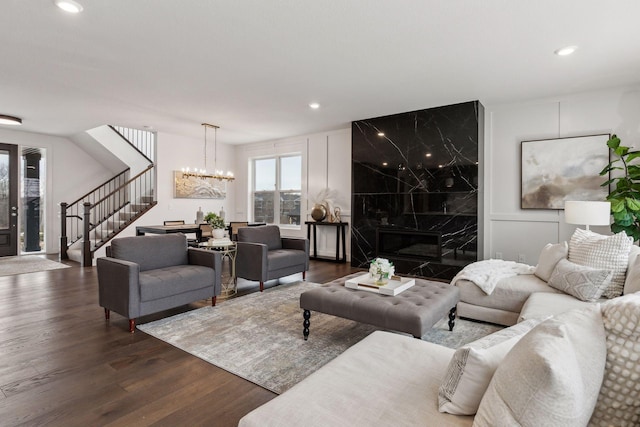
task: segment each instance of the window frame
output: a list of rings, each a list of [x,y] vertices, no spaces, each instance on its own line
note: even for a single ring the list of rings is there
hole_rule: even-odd
[[[268,224],[277,225],[282,228],[301,229],[303,217],[302,205],[303,189],[303,153],[299,152],[292,152],[288,153],[256,157],[250,159],[252,172],[250,192],[250,218],[256,222],[255,213],[255,206],[256,194],[273,194],[273,223],[266,223]],[[281,162],[283,158],[298,157],[300,160],[300,189],[280,189],[282,178],[281,174],[282,170]],[[256,161],[269,159],[275,159],[275,187],[273,191],[261,190],[256,190]],[[288,194],[299,194],[300,202],[299,220],[297,224],[280,223],[281,195]]]

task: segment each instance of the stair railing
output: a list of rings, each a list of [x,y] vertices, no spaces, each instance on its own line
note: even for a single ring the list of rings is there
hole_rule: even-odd
[[[68,259],[67,248],[82,238],[82,266],[88,266],[92,264],[93,253],[128,225],[156,204],[155,193],[154,165],[150,163],[149,167],[129,180],[122,179],[127,170],[103,184],[71,204],[61,203],[61,228],[60,255],[61,259]],[[130,207],[130,216],[123,221],[121,225],[115,225],[118,220],[117,216],[126,206]],[[115,180],[119,185],[114,185]]]
[[[125,140],[129,143],[142,155],[148,159],[150,163],[154,163],[155,147],[155,134],[152,132],[118,126],[110,126],[109,127],[121,136]]]

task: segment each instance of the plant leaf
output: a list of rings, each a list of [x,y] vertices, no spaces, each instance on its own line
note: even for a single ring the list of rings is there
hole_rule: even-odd
[[[629,162],[637,158],[640,158],[640,151],[632,151],[634,152],[629,152],[626,161]]]
[[[632,199],[634,198],[627,197],[626,199],[625,197],[626,203],[626,205],[628,209],[635,212],[640,211],[640,200]]]
[[[613,149],[615,149],[619,146],[621,141],[620,138],[617,137],[617,135],[613,134],[609,140],[607,142],[607,146],[608,146]]]
[[[623,211],[625,208],[625,200],[623,199],[614,199],[609,201],[611,201],[611,211],[615,213]]]
[[[618,156],[623,157],[626,155],[630,148],[625,146],[618,146],[614,151]]]

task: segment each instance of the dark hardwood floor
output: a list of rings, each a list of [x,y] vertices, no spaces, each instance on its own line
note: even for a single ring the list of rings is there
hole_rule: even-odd
[[[2,426],[35,425],[70,426],[205,426],[235,426],[243,415],[273,398],[275,394],[139,331],[129,335],[127,320],[113,312],[110,323],[105,322],[103,310],[98,304],[96,267],[82,268],[71,262],[71,268],[11,276],[0,277],[0,420]],[[350,265],[312,261],[306,281],[325,282],[352,272]],[[187,306],[139,319],[139,324],[206,305],[205,300]],[[258,283],[243,282],[240,294],[258,291]]]

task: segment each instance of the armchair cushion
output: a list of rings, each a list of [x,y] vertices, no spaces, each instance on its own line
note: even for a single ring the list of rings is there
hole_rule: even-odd
[[[276,250],[268,251],[267,255],[269,270],[277,270],[295,265],[304,265],[308,258],[307,254],[301,250],[289,249]]]
[[[184,235],[180,233],[157,236],[138,236],[134,238],[124,238],[111,240],[111,257],[119,259],[134,262],[140,266],[140,271],[143,271],[171,266],[188,264],[187,249],[187,241]]]
[[[268,251],[280,249],[282,248],[282,242],[279,227],[274,225],[266,225],[268,226],[246,227],[238,229],[238,242],[246,242],[261,243],[267,245]]]
[[[142,301],[149,301],[172,296],[176,294],[200,289],[212,286],[212,273],[211,268],[195,265],[185,265],[181,266],[173,266],[150,270],[140,273],[139,281],[140,283],[140,293]]]

